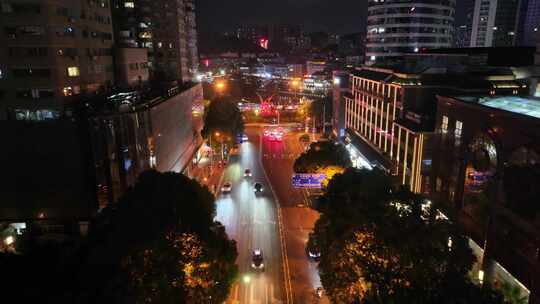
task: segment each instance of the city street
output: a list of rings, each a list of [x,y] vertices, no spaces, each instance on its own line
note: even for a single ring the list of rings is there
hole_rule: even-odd
[[[282,209],[284,229],[292,290],[293,303],[328,303],[327,298],[319,299],[315,298],[315,289],[321,286],[316,263],[308,258],[305,249],[309,234],[319,216],[317,212],[308,207],[307,193],[303,190],[292,188],[291,181],[294,161],[304,150],[299,140],[301,133],[289,130],[285,134],[282,142],[272,141],[263,141],[263,163],[273,186]]]
[[[300,133],[288,132],[282,142],[269,141],[261,137],[262,127],[246,127],[249,142],[241,144],[237,155],[231,156],[231,160],[224,173],[223,182],[229,181],[233,184],[231,194],[221,194],[217,201],[217,219],[224,224],[230,237],[236,240],[239,254],[238,263],[240,270],[239,282],[233,287],[227,303],[327,303],[326,299],[321,300],[315,298],[315,289],[321,285],[317,273],[316,263],[308,259],[305,250],[308,235],[318,217],[318,213],[307,207],[306,194],[301,190],[292,188],[291,183],[292,165],[295,159],[303,149],[298,140]],[[259,272],[251,269],[251,252],[257,248],[262,249],[264,256],[265,272]],[[254,195],[253,182],[261,182],[264,187],[263,194]],[[252,169],[253,177],[244,178],[243,173],[246,168]],[[261,165],[261,158],[268,175],[268,181]],[[292,290],[289,294],[285,290]],[[279,226],[282,222],[281,231]]]
[[[232,155],[228,166],[224,173],[223,182],[232,182],[232,190],[230,194],[221,194],[216,201],[217,207],[217,220],[224,224],[229,237],[237,241],[238,257],[238,262],[240,273],[239,282],[232,288],[228,303],[287,303],[284,287],[282,256],[280,241],[276,203],[260,163],[257,129],[250,129],[247,133],[251,140],[240,145],[238,155]],[[253,249],[261,249],[264,257],[264,271],[252,269],[252,253]],[[253,182],[260,182],[264,188],[262,193],[255,195],[253,188]],[[244,178],[244,171],[248,167],[252,172],[252,177]]]

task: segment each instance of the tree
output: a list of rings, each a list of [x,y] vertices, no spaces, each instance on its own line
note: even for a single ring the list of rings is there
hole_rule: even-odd
[[[127,298],[136,303],[148,302],[161,303],[208,303],[221,302],[225,300],[237,272],[235,262],[237,254],[235,242],[228,239],[223,226],[219,222],[214,222],[215,208],[214,198],[207,188],[180,174],[149,171],[142,174],[135,186],[124,195],[115,206],[106,208],[97,219],[90,234],[89,252],[84,270],[81,275],[86,280],[81,293],[83,297],[89,297],[90,301],[113,303],[125,302]]]
[[[325,173],[327,180],[330,180],[334,174],[342,172],[346,168],[352,166],[349,154],[345,147],[341,144],[330,141],[320,141],[311,144],[309,150],[303,153],[295,160],[294,167],[294,171],[298,173]]]
[[[243,132],[244,128],[244,124],[241,112],[235,102],[223,96],[222,98],[214,99],[205,110],[204,119],[204,123],[205,125],[202,131],[204,137],[208,138],[208,136],[217,132],[223,134],[223,138],[227,137],[231,140],[235,140],[237,136]]]
[[[439,212],[434,206],[430,206],[422,197],[405,189],[393,189],[390,177],[382,171],[375,169],[371,171],[349,168],[343,174],[338,174],[330,181],[319,208],[322,214],[315,227],[309,243],[316,243],[321,249],[321,259],[319,269],[322,283],[332,301],[336,303],[350,303],[355,300],[360,303],[467,303],[471,302],[492,303],[502,303],[499,296],[488,290],[484,290],[474,285],[467,276],[474,259],[466,239],[456,225],[440,217]]]

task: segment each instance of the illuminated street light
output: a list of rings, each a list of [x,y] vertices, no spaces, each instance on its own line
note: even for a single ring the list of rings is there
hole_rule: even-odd
[[[15,240],[14,240],[13,236],[9,236],[5,238],[4,242],[6,246],[9,246],[14,243]]]
[[[225,83],[222,81],[220,81],[215,84],[217,85],[215,85],[218,92],[223,92],[223,91],[225,88]]]
[[[251,280],[250,276],[248,275],[244,275],[243,277],[243,281],[245,284],[249,284]]]

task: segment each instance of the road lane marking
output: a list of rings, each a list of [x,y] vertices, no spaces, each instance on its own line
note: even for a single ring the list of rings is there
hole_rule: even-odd
[[[233,299],[235,300],[239,300],[238,295],[239,297],[239,283],[237,283],[236,285],[235,283],[233,294]]]
[[[251,282],[253,283],[249,284],[249,303],[254,303],[254,293],[253,291],[255,282]]]

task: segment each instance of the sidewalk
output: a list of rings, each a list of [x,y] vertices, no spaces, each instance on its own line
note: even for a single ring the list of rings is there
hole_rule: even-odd
[[[220,184],[219,186],[220,179],[226,166],[227,165],[219,165],[219,160],[214,161],[212,165],[209,158],[205,156],[195,165],[190,169],[190,177],[198,181],[202,185],[207,186],[211,193],[215,195],[219,190]]]

